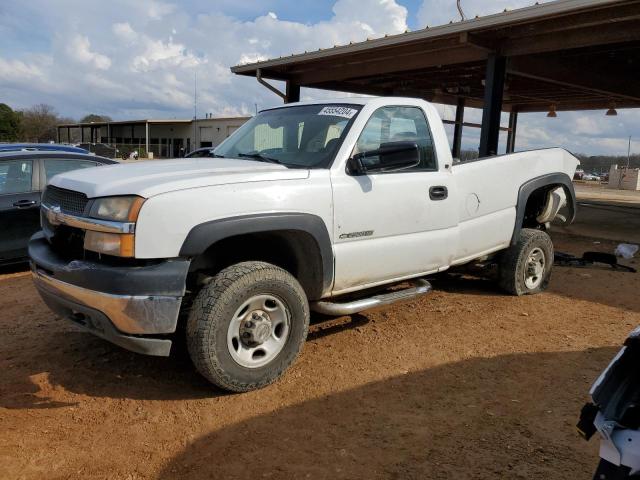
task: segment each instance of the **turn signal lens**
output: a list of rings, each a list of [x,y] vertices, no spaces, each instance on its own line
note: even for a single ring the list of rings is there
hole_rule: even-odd
[[[86,231],[84,242],[84,249],[100,253],[122,257],[134,257],[134,250],[135,238],[134,234],[119,234],[90,231]]]

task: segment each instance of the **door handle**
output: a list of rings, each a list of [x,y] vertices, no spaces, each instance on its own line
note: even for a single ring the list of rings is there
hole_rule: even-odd
[[[448,196],[448,191],[447,187],[443,186],[434,186],[429,188],[429,195],[430,199],[435,201],[439,200],[443,200],[447,198]]]
[[[36,205],[38,203],[34,200],[28,200],[24,199],[26,200],[20,200],[14,203],[13,204],[14,207],[21,208],[28,208]]]

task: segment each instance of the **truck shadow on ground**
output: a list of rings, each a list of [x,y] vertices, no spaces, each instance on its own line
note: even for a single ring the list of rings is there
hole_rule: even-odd
[[[55,332],[40,344],[39,353],[34,353],[35,358],[12,366],[11,378],[16,380],[8,384],[4,394],[0,393],[0,407],[12,409],[34,409],[67,407],[75,402],[52,401],[48,394],[51,389],[58,386],[71,393],[100,397],[159,400],[210,398],[225,394],[214,388],[194,370],[184,352],[180,349],[167,358],[145,356],[129,352],[87,333],[77,331]],[[38,371],[29,371],[29,366],[41,366]]]
[[[597,462],[596,442],[586,443],[577,435],[574,425],[591,383],[616,352],[617,348],[600,348],[578,352],[519,354],[473,359],[414,372],[284,408],[213,432],[195,441],[169,463],[160,475],[159,479],[244,478],[397,478],[408,479],[431,478],[469,478],[484,479],[507,478],[589,478]]]
[[[508,295],[500,289],[497,283],[494,279],[477,276],[470,274],[465,274],[464,273],[443,273],[435,275],[429,278],[434,290],[454,293],[476,295],[487,296],[485,295],[502,296]]]
[[[554,267],[550,283],[546,293],[627,310],[640,313],[640,297],[636,293],[640,287],[640,274],[614,270],[608,267],[600,265],[590,268]],[[498,287],[496,279],[459,273],[441,273],[430,278],[434,290],[469,295],[494,296],[509,296]]]
[[[22,351],[8,357],[11,371],[10,377],[0,393],[0,407],[11,409],[35,409],[58,408],[74,405],[74,402],[54,401],[46,394],[53,386],[60,386],[72,393],[100,397],[152,400],[176,400],[220,397],[230,394],[213,386],[196,372],[189,358],[184,338],[178,338],[174,343],[170,357],[152,357],[129,352],[65,323],[69,331],[57,331],[35,339],[31,337],[24,339]],[[313,314],[311,322],[313,326],[308,337],[309,341],[319,339],[367,324],[369,318],[358,314],[348,317],[342,317],[338,324],[335,318]],[[62,320],[46,319],[54,326]],[[43,367],[35,372],[29,368],[37,365]],[[14,363],[18,356],[29,360]],[[46,380],[39,378],[46,371]]]
[[[0,265],[0,275],[13,274],[15,273],[28,272],[30,268],[28,262],[24,260],[24,262],[6,265]]]

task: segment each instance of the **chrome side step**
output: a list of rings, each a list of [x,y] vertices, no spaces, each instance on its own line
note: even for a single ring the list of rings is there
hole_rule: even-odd
[[[405,289],[388,293],[373,296],[344,303],[336,303],[328,301],[320,301],[312,303],[310,306],[313,311],[326,315],[335,316],[354,314],[372,308],[390,304],[399,301],[411,299],[425,295],[432,290],[432,286],[427,280],[421,279],[416,279],[411,281],[413,286]]]

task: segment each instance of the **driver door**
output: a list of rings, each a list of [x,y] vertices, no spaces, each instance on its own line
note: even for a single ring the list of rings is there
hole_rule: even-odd
[[[37,175],[36,160],[30,159],[22,160],[0,160],[0,224],[2,228],[0,235],[0,264],[26,257],[27,253],[27,244],[30,237],[40,229],[40,219],[39,215],[40,195],[37,186]]]
[[[397,279],[416,277],[449,265],[453,253],[456,222],[453,204],[450,171],[438,164],[429,127],[424,113],[420,107],[393,106],[380,108],[372,114],[361,134],[352,153],[376,150],[384,143],[406,141],[416,142],[420,150],[420,162],[417,166],[394,172],[376,173],[372,171],[356,176],[340,171],[332,172],[334,207],[335,294],[384,283]],[[376,157],[367,157],[368,167],[375,167]]]

